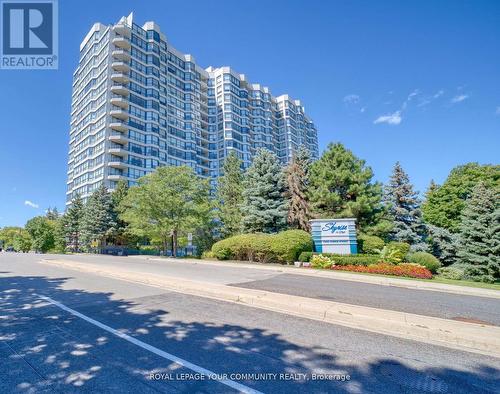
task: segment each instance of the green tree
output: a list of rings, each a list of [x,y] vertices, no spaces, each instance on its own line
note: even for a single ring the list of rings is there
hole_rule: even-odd
[[[209,197],[208,183],[197,176],[190,167],[180,166],[182,167],[160,167],[154,172],[139,179],[138,185],[129,189],[128,193],[121,203],[121,219],[129,223],[129,229],[134,234],[160,240],[163,246],[163,250],[166,251],[170,237],[172,237],[173,256],[177,256],[178,237],[205,225],[212,207]]]
[[[460,230],[461,216],[465,206],[465,201],[470,195],[475,185],[482,181],[489,187],[500,190],[500,165],[480,165],[477,163],[470,163],[456,167],[452,170],[443,185],[427,192],[426,201],[422,204],[423,217],[426,222],[433,225],[444,228],[456,233]]]
[[[69,247],[72,251],[77,252],[80,250],[80,233],[82,226],[82,221],[84,210],[84,204],[81,197],[78,193],[72,200],[70,205],[63,216],[62,221],[63,228],[63,232]]]
[[[500,278],[500,268],[498,262],[498,256],[495,250],[495,243],[491,239],[491,230],[498,228],[498,223],[493,223],[493,220],[497,221],[496,212],[499,206],[499,195],[490,187],[489,189],[483,182],[479,182],[474,188],[470,197],[466,202],[466,206],[463,212],[462,221],[460,227],[460,240],[458,251],[459,263],[464,266],[466,275],[477,281],[492,282]]]
[[[362,229],[370,225],[376,224],[381,218],[383,211],[381,203],[382,189],[380,184],[372,182],[373,175],[372,168],[365,166],[365,161],[358,158],[340,143],[329,144],[321,158],[312,164],[310,172],[310,183],[308,192],[314,214],[319,217],[326,218],[352,217],[357,219],[358,224]]]
[[[55,247],[54,246],[55,244],[55,230],[53,222],[44,216],[38,216],[31,219],[26,223],[25,228],[31,237],[33,249],[38,252],[44,253]]]
[[[128,192],[128,185],[126,181],[120,180],[117,184],[116,188],[111,194],[112,207],[113,215],[113,220],[116,224],[114,231],[111,237],[114,244],[117,245],[125,245],[129,243],[129,240],[127,236],[127,223],[120,218],[120,206],[122,202],[126,196]]]
[[[294,155],[290,164],[285,168],[286,186],[286,197],[288,200],[288,223],[291,228],[301,229],[309,232],[310,228],[309,220],[311,219],[311,213],[309,201],[307,194],[307,190],[309,183],[309,170],[311,163],[309,151],[301,146]]]
[[[223,175],[218,179],[217,190],[217,197],[219,213],[219,218],[222,223],[221,234],[226,237],[240,233],[242,229],[242,218],[241,205],[243,201],[243,176],[241,168],[241,161],[237,156],[235,152],[231,152],[224,161],[223,168]]]
[[[111,194],[105,186],[103,184],[95,190],[88,200],[84,208],[81,224],[80,234],[81,244],[87,251],[91,249],[92,245],[99,247],[105,243],[107,238],[111,236],[116,231],[116,218],[113,210]]]
[[[14,241],[17,234],[23,230],[24,229],[20,227],[8,226],[1,229],[0,230],[0,246],[4,248],[5,249],[9,247],[14,247]]]
[[[414,190],[407,174],[403,169],[399,162],[396,162],[388,184],[385,186],[384,201],[386,205],[388,217],[393,221],[394,225],[392,230],[389,236],[392,241],[405,242],[411,245],[413,250],[418,251],[424,251],[428,248],[424,241],[426,230],[422,220],[420,208],[420,202],[418,197],[418,193]]]
[[[288,211],[287,202],[284,196],[285,190],[285,181],[282,169],[275,154],[266,149],[259,149],[251,165],[245,174],[243,195],[244,199],[242,207],[243,215],[243,225],[245,230],[249,232],[261,232],[270,233],[277,232],[286,228],[287,224],[287,213]]]
[[[13,244],[13,246],[16,251],[20,251],[25,253],[30,251],[32,246],[32,240],[30,235],[27,230],[21,229],[14,235]]]
[[[438,258],[442,262],[443,266],[448,266],[455,263],[457,259],[458,235],[451,232],[449,230],[432,225],[427,225],[432,254]]]
[[[59,215],[59,211],[58,213],[57,207],[51,208],[52,207],[48,207],[46,214],[46,217],[50,220],[58,220],[60,216]]]

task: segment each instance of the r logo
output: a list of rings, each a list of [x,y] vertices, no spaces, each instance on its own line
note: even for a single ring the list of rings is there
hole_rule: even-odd
[[[3,54],[7,55],[14,54],[31,54],[35,55],[52,54],[53,40],[52,33],[53,17],[53,3],[26,3],[4,2],[2,11],[3,17]]]

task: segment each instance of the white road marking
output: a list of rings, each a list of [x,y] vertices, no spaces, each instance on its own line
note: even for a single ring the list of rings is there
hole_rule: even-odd
[[[155,347],[119,331],[112,328],[77,311],[70,308],[65,305],[46,296],[38,295],[38,297],[94,325],[106,331],[157,355],[189,369],[197,373],[207,376],[216,381],[234,389],[242,393],[257,394],[263,394],[263,393],[229,379],[216,378],[219,374],[192,363]]]

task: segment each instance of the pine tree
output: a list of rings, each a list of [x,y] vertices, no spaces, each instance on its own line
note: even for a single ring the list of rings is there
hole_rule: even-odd
[[[67,243],[70,249],[74,252],[78,252],[80,249],[80,232],[82,225],[82,221],[84,209],[84,205],[81,197],[78,193],[72,200],[71,204],[62,218],[64,233]]]
[[[455,263],[457,259],[458,236],[455,234],[444,228],[442,228],[432,225],[427,225],[428,233],[429,231],[431,250],[432,254],[438,258],[444,266],[448,266]]]
[[[500,277],[500,206],[499,199],[500,201],[500,196],[497,192],[495,200],[495,209],[491,214],[490,221],[490,225],[488,235],[490,242],[490,249],[488,267],[488,271],[491,272],[493,277],[498,280]]]
[[[252,164],[245,175],[243,196],[244,200],[242,207],[244,229],[249,232],[261,232],[270,233],[277,232],[286,228],[287,222],[287,213],[288,209],[286,200],[284,196],[285,190],[285,182],[282,169],[275,154],[265,149],[260,149],[255,156]]]
[[[48,207],[46,214],[47,219],[52,220],[58,220],[59,218],[59,213],[56,206],[52,209],[51,207]]]
[[[302,229],[306,231],[310,230],[309,220],[311,219],[310,205],[306,193],[309,181],[309,176],[310,158],[309,151],[301,146],[293,157],[291,163],[285,168],[286,184],[286,196],[288,200],[288,224],[293,228]]]
[[[479,182],[474,188],[470,197],[466,201],[466,205],[463,212],[460,230],[460,241],[458,251],[459,263],[465,267],[465,272],[467,276],[477,281],[492,282],[499,278],[498,253],[498,230],[494,236],[493,232],[498,228],[498,194],[492,188],[488,188],[483,182]]]
[[[378,222],[382,216],[383,210],[381,203],[381,185],[377,183],[372,183],[373,173],[371,168],[365,165],[365,161],[358,158],[340,143],[329,145],[319,160],[315,161],[310,170],[310,181],[308,192],[313,212],[317,216],[326,218],[351,217],[356,218],[359,226],[363,229]]]
[[[116,228],[116,219],[113,210],[111,194],[104,185],[100,185],[90,197],[84,209],[81,225],[81,243],[85,250],[89,250],[93,243],[98,247],[102,245],[106,240],[108,236],[112,235]]]
[[[241,205],[243,201],[243,176],[241,168],[241,161],[234,152],[231,152],[224,161],[223,170],[223,175],[218,179],[217,192],[217,199],[219,211],[219,216],[222,223],[221,233],[225,237],[237,234],[242,231],[242,218]]]
[[[393,241],[405,242],[411,245],[413,250],[426,250],[427,246],[424,242],[426,229],[423,223],[420,208],[420,202],[418,197],[418,193],[413,190],[413,186],[410,182],[408,176],[401,166],[399,162],[396,162],[389,182],[385,188],[384,200],[387,207],[388,216],[392,219],[394,226],[389,236]]]

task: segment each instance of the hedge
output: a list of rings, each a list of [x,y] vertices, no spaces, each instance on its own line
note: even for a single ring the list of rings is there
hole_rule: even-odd
[[[297,260],[300,254],[305,251],[312,251],[313,246],[312,239],[309,233],[301,230],[290,230],[275,234],[244,234],[231,237],[215,243],[212,247],[212,251],[215,257],[221,260],[232,259],[254,261],[265,263],[291,263]]]
[[[431,271],[432,273],[436,273],[441,266],[440,261],[436,257],[429,253],[425,252],[416,252],[414,253],[410,253],[407,257],[407,261],[411,263],[418,264],[425,267]]]

